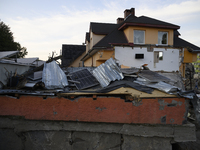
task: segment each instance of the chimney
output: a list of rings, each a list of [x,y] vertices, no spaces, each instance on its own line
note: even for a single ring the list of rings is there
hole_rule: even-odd
[[[124,18],[117,18],[117,24],[119,24],[123,22],[124,20]]]
[[[135,8],[130,8],[132,9],[126,9],[124,12],[124,20],[128,15],[132,14],[131,15],[135,16]]]

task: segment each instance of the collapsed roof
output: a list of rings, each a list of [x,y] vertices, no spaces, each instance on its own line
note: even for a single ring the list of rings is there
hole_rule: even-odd
[[[104,63],[98,67],[89,68],[85,67],[79,68],[72,68],[62,69],[57,65],[55,61],[49,63],[45,63],[43,71],[37,71],[33,72],[27,76],[24,75],[16,77],[16,78],[13,82],[16,80],[19,82],[14,86],[12,86],[12,89],[20,89],[20,91],[24,90],[34,90],[32,91],[38,90],[42,93],[49,90],[55,90],[61,92],[61,91],[65,93],[72,92],[76,92],[84,90],[94,93],[94,92],[101,93],[101,92],[106,93],[122,87],[128,87],[144,92],[151,94],[154,89],[156,89],[163,91],[169,94],[177,94],[177,92],[184,89],[184,87],[177,83],[177,81],[172,80],[169,78],[155,72],[149,70],[145,70],[138,68],[120,69],[116,64],[114,59],[110,58]],[[160,87],[156,84],[158,83],[165,87],[160,89]],[[10,88],[8,84],[5,88],[9,94],[8,86]],[[25,80],[21,80],[21,84],[19,78],[23,78]],[[171,89],[162,90],[166,88],[170,88]],[[5,89],[3,93],[0,94],[5,94]],[[172,89],[173,87],[173,93],[171,93]],[[178,73],[173,73],[174,75]],[[175,86],[178,85],[179,87]]]

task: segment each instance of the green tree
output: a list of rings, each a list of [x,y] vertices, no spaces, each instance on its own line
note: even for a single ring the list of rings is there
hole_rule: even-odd
[[[16,56],[19,58],[24,58],[26,54],[27,55],[28,54],[27,49],[25,47],[21,47],[20,43],[14,41],[13,33],[11,32],[10,27],[3,22],[1,20],[0,25],[0,51],[17,51],[15,50],[19,51],[18,55]]]
[[[196,73],[199,73],[200,71],[200,56],[198,54],[197,57],[197,61],[193,63],[195,70]]]

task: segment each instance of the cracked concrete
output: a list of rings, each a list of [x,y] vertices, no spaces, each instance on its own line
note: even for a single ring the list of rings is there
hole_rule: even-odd
[[[195,132],[195,127],[191,124],[183,125],[179,126],[175,125],[149,125],[127,124],[102,123],[80,122],[49,121],[39,121],[25,120],[21,118],[4,117],[0,117],[0,140],[0,149],[31,150],[44,149],[58,150],[62,150],[66,149],[75,150],[79,149],[84,150],[104,150],[108,149],[113,150],[118,150],[139,149],[138,147],[145,149],[160,149],[164,146],[166,150],[171,150],[171,141],[177,142],[192,141],[196,141]]]

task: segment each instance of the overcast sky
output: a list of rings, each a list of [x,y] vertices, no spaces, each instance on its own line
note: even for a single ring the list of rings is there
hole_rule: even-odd
[[[22,46],[27,48],[28,52],[28,57],[38,57],[43,60],[47,60],[49,55],[52,51],[56,51],[59,55],[63,44],[81,44],[85,42],[85,33],[89,31],[89,26],[90,22],[116,23],[116,19],[119,17],[123,17],[123,13],[125,9],[135,8],[135,12],[136,16],[147,16],[181,26],[179,30],[182,38],[200,47],[200,0],[128,0],[83,0],[12,0],[0,0],[0,20],[9,26],[14,34],[15,41],[20,43]]]

